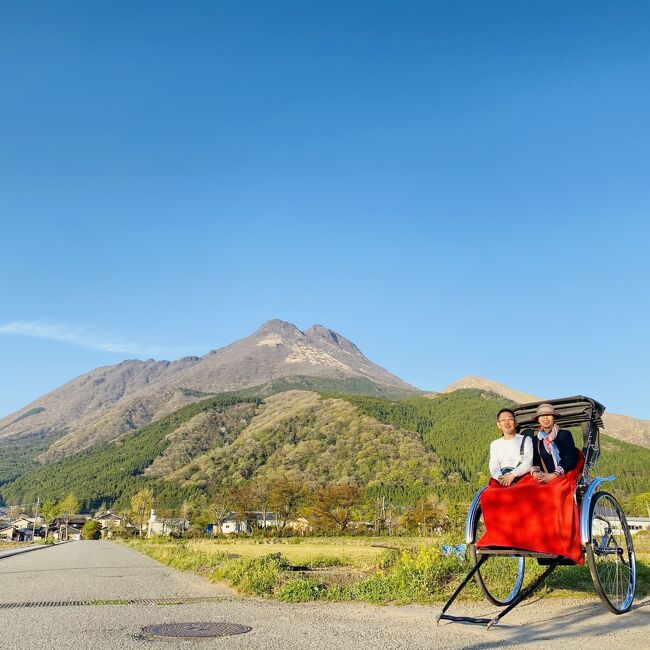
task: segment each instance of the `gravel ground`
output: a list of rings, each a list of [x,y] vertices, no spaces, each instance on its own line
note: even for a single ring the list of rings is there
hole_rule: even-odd
[[[502,623],[488,632],[483,626],[443,622],[437,628],[433,622],[440,608],[419,606],[380,607],[358,604],[307,604],[293,605],[236,596],[224,586],[213,585],[199,577],[170,569],[125,547],[107,542],[78,542],[0,560],[1,603],[73,600],[215,597],[215,602],[171,605],[104,605],[0,609],[1,647],[22,647],[26,639],[37,645],[78,649],[226,647],[230,650],[281,648],[290,650],[344,648],[382,649],[483,649],[506,647],[591,649],[608,645],[641,649],[648,646],[650,631],[650,598],[636,603],[632,613],[617,617],[606,612],[598,600],[531,600],[510,613]],[[240,623],[254,628],[246,634],[207,640],[152,640],[141,635],[142,626],[173,622],[219,622]],[[451,613],[488,616],[496,611],[487,604],[473,605],[456,605]]]

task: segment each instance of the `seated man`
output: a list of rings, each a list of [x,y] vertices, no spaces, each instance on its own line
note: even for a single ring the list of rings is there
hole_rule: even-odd
[[[502,431],[502,437],[492,442],[490,446],[490,452],[489,467],[491,476],[503,486],[508,487],[514,483],[516,479],[526,475],[532,466],[533,456],[533,446],[531,438],[516,433],[514,412],[507,408],[502,408],[497,415],[497,427]]]

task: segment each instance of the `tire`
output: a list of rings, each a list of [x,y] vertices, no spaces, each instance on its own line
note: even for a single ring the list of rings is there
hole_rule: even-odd
[[[524,577],[525,567],[525,558],[518,555],[495,555],[488,558],[474,576],[477,584],[487,599],[493,604],[499,606],[505,606],[511,603],[520,592]],[[474,541],[470,546],[470,551],[473,564],[477,564],[478,556],[476,544],[485,531],[480,505],[476,511],[473,523]]]
[[[622,614],[629,611],[634,600],[636,581],[636,565],[632,539],[625,515],[617,500],[607,492],[596,492],[590,504],[590,540],[585,549],[589,567],[596,591],[606,607],[615,614]]]

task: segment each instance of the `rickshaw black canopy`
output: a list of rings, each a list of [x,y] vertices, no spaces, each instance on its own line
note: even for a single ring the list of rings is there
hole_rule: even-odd
[[[580,425],[587,422],[595,424],[599,429],[603,428],[602,416],[605,410],[605,406],[591,398],[583,396],[574,396],[565,398],[545,400],[519,405],[513,409],[515,415],[517,432],[537,427],[535,415],[537,408],[540,404],[547,403],[552,405],[558,413],[557,423],[564,427],[571,427]]]

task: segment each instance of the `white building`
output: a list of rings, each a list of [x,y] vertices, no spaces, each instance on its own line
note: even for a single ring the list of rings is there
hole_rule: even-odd
[[[189,521],[176,518],[166,518],[159,520],[153,508],[152,510],[147,525],[147,537],[150,537],[158,535],[169,535],[173,533],[180,533],[189,528]]]
[[[642,530],[650,530],[650,517],[626,516],[627,522],[631,533],[634,534]]]

